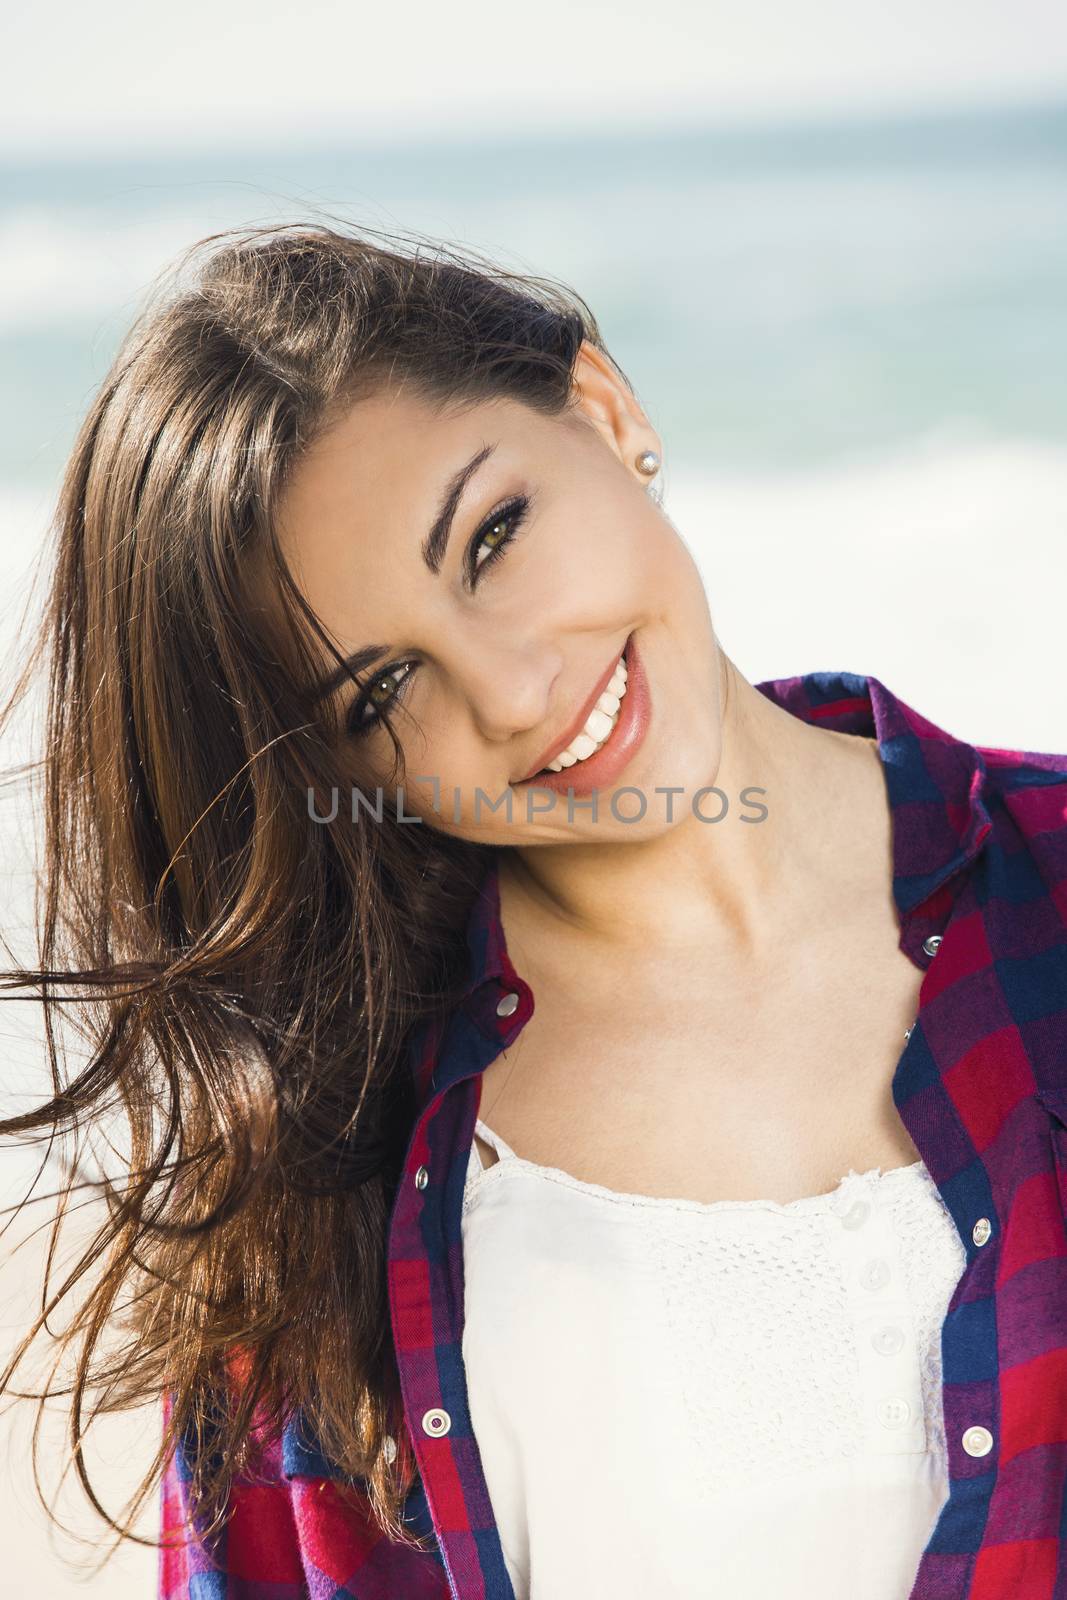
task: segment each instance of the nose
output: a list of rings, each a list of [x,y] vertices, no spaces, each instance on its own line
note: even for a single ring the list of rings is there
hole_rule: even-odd
[[[522,646],[504,643],[495,647],[471,647],[464,651],[455,669],[466,695],[474,723],[483,738],[493,744],[504,744],[544,723],[553,699],[553,692],[563,659],[559,650],[551,644]]]

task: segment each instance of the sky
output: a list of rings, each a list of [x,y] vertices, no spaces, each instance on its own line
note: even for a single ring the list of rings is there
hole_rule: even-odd
[[[134,0],[63,0],[62,4],[10,7],[0,28],[0,55],[5,61],[0,98],[0,150],[10,158],[202,146],[304,142],[344,136],[397,143],[428,134],[501,136],[651,123],[772,118],[864,110],[896,110],[1051,97],[1067,92],[1067,9],[1060,0],[731,0],[615,0],[608,3],[548,0],[526,5],[489,0],[418,0],[371,6],[356,0],[305,0],[297,9],[275,0],[188,0],[162,9]]]

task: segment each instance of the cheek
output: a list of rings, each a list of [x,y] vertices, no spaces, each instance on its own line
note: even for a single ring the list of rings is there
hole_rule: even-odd
[[[678,536],[651,504],[627,495],[599,501],[582,500],[554,521],[536,552],[533,547],[523,568],[522,603],[527,615],[531,604],[563,625],[573,616],[576,625],[622,626],[644,614],[665,610],[683,573]]]
[[[405,774],[397,785],[383,780],[387,807],[395,816],[398,788],[403,787],[403,812],[422,817],[427,823],[450,830],[470,808],[475,791],[479,786],[493,798],[492,779],[471,749],[469,734],[432,727],[424,734],[413,728],[401,735],[404,750]]]

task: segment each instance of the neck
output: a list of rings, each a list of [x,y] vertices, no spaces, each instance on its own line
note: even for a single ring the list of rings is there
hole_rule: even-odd
[[[644,839],[540,846],[503,852],[500,865],[501,906],[506,928],[537,929],[539,936],[577,936],[620,954],[647,946],[691,948],[696,939],[712,950],[756,952],[781,940],[782,931],[829,902],[879,888],[891,880],[891,828],[885,782],[876,740],[810,725],[774,703],[744,679],[730,659],[720,652],[721,724],[718,760],[706,783],[723,791],[730,805],[719,823],[704,822],[692,814],[689,796],[677,796],[677,822]],[[700,802],[703,815],[715,817],[725,801],[710,793]]]

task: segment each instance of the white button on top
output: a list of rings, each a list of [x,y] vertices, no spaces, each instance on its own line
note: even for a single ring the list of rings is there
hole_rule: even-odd
[[[884,1258],[873,1258],[864,1264],[859,1275],[861,1285],[867,1290],[874,1291],[881,1289],[887,1284],[891,1276],[889,1264]]]
[[[862,1226],[870,1215],[871,1208],[869,1202],[857,1199],[841,1217],[842,1226],[847,1229],[854,1230]]]
[[[987,1243],[992,1233],[992,1226],[989,1218],[983,1217],[977,1220],[972,1231],[972,1238],[975,1245],[980,1247]]]
[[[395,1461],[397,1452],[396,1440],[391,1436],[386,1435],[383,1441],[383,1448],[386,1460],[391,1464]]]
[[[898,1352],[902,1347],[905,1341],[904,1331],[897,1325],[887,1325],[872,1332],[871,1343],[875,1350],[882,1355],[890,1356]]]
[[[430,1436],[443,1436],[449,1432],[451,1424],[451,1418],[446,1410],[439,1408],[432,1408],[423,1415],[422,1422],[423,1431]]]
[[[416,1188],[423,1191],[429,1182],[429,1175],[427,1167],[423,1165],[417,1169],[414,1179]]]
[[[942,936],[935,934],[924,939],[922,948],[927,955],[932,956],[936,955],[942,942]]]
[[[972,1457],[980,1457],[989,1453],[993,1447],[993,1437],[989,1430],[982,1426],[976,1425],[966,1429],[962,1437],[962,1444],[965,1451]]]
[[[910,1404],[906,1399],[895,1397],[881,1401],[878,1407],[878,1417],[882,1426],[891,1430],[897,1430],[907,1425],[911,1418],[912,1413]]]
[[[519,997],[516,992],[509,992],[498,1001],[496,1008],[497,1015],[502,1018],[512,1015],[518,1007]]]

